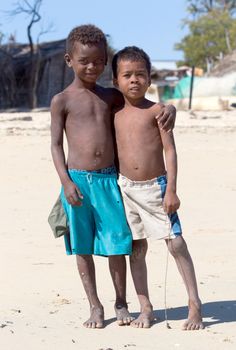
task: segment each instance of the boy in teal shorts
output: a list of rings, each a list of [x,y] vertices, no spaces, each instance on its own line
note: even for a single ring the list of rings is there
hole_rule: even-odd
[[[70,228],[70,234],[65,235],[65,241],[67,254],[88,255],[92,254],[106,256],[127,255],[131,255],[132,237],[126,219],[122,199],[117,184],[117,174],[115,166],[90,171],[73,169],[68,169],[69,176],[73,182],[80,190],[83,194],[82,206],[73,206],[68,203],[65,196],[64,190],[62,190],[61,197],[63,206],[67,216]]]
[[[70,233],[65,236],[66,253],[75,254],[79,272],[90,306],[90,317],[83,325],[88,328],[102,328],[104,324],[104,314],[103,307],[98,297],[95,278],[95,268],[92,254],[109,256],[109,267],[116,293],[115,311],[119,325],[128,324],[132,321],[127,308],[126,297],[126,265],[125,256],[131,253],[132,236],[125,217],[123,205],[117,183],[117,175],[114,165],[114,157],[113,138],[111,130],[112,124],[112,112],[115,107],[122,105],[123,98],[119,91],[113,88],[104,88],[95,83],[102,72],[107,62],[107,44],[105,35],[101,30],[92,25],[82,25],[72,30],[67,39],[67,45],[65,58],[67,65],[74,70],[74,80],[66,89],[53,97],[51,104],[51,150],[54,163],[62,185],[61,199],[69,221]],[[163,108],[160,117],[164,123],[164,127],[168,129],[173,127],[175,118],[175,108]],[[63,145],[63,134],[65,130],[68,146],[68,156],[66,161]]]

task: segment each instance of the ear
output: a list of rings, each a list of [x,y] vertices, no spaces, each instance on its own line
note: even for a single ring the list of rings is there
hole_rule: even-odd
[[[71,62],[71,58],[69,54],[67,52],[64,56],[65,61],[68,67],[71,67],[72,66]]]
[[[117,78],[113,78],[113,85],[117,88],[119,88],[118,82]]]

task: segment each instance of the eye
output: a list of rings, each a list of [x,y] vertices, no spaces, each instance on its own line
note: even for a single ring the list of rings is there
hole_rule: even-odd
[[[98,58],[100,59],[96,59],[94,63],[95,64],[104,64],[104,59],[102,58]]]
[[[79,58],[78,63],[82,65],[87,65],[88,63],[88,61],[84,59],[80,59]]]

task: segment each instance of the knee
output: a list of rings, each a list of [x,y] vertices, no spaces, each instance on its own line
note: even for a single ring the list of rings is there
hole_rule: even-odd
[[[147,243],[146,239],[141,239],[143,240],[137,240],[133,241],[133,245],[132,254],[130,257],[130,261],[131,263],[134,262],[145,259],[147,251]]]
[[[184,239],[180,236],[181,237],[175,237],[177,238],[168,241],[168,247],[169,251],[173,257],[183,256],[187,254],[188,250],[187,247],[187,245]]]

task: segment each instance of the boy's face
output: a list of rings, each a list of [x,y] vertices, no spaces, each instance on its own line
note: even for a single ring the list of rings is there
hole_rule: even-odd
[[[135,100],[140,98],[144,96],[151,82],[150,79],[145,62],[141,61],[119,60],[117,67],[117,79],[114,79],[114,85],[117,86],[124,96]]]
[[[105,65],[106,61],[105,48],[103,43],[84,45],[79,42],[75,42],[72,54],[66,54],[65,57],[66,62],[69,67],[72,67],[75,74],[80,80],[86,83],[95,83],[98,78],[104,70]]]

